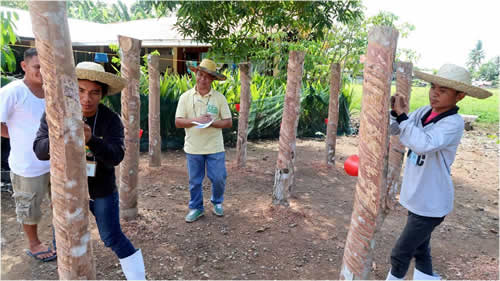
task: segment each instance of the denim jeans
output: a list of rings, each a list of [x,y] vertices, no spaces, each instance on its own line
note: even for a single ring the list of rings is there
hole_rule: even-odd
[[[433,274],[430,244],[431,235],[434,228],[440,224],[444,219],[444,217],[426,217],[418,215],[408,211],[408,216],[406,225],[391,253],[391,274],[398,278],[404,278],[408,270],[412,258],[415,257],[415,268],[424,273],[432,276]]]
[[[208,178],[209,178],[212,184],[212,191],[211,202],[214,204],[218,204],[223,202],[227,174],[225,164],[225,152],[220,152],[218,153],[201,155],[195,154],[186,154],[189,178],[189,186],[190,194],[189,209],[193,209],[204,210],[203,203],[203,198],[202,183],[205,176],[205,169],[206,169]]]
[[[115,192],[108,196],[89,200],[89,207],[96,220],[96,222],[100,236],[106,247],[110,247],[115,254],[121,259],[125,258],[135,253],[136,250],[127,237],[123,233],[121,229],[119,215],[119,197],[118,192]]]

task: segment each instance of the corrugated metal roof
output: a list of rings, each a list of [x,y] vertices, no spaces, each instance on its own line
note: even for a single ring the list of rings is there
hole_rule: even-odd
[[[200,43],[195,41],[190,38],[184,38],[174,27],[176,20],[175,14],[173,16],[156,19],[148,19],[125,22],[106,24],[97,23],[88,21],[68,18],[71,39],[74,46],[107,46],[110,44],[118,44],[117,36],[122,35],[142,40],[142,47],[206,47],[210,44]],[[19,15],[19,20],[15,21],[15,32],[18,37],[25,39],[33,39],[34,35],[32,29],[31,17],[28,11],[4,7],[0,7],[0,11],[8,11],[15,12]]]

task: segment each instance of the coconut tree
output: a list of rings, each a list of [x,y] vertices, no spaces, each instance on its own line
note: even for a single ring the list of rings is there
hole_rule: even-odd
[[[478,40],[475,47],[469,53],[468,59],[467,63],[466,63],[469,68],[470,72],[473,73],[478,69],[481,64],[482,60],[485,58],[485,54],[483,49],[482,46],[482,41]]]
[[[29,1],[29,7],[36,46],[41,65],[41,73],[44,79],[44,87],[46,102],[46,116],[49,130],[51,162],[51,187],[53,211],[53,222],[57,239],[58,265],[59,278],[64,280],[91,279],[96,278],[89,228],[89,222],[88,187],[87,182],[82,113],[79,99],[78,84],[76,75],[66,12],[66,2],[52,1]]]
[[[159,56],[150,54],[148,57],[148,65],[149,87],[149,112],[148,116],[149,142],[149,152],[150,158],[149,167],[156,167],[161,166],[161,146],[160,123],[160,84],[159,61]]]

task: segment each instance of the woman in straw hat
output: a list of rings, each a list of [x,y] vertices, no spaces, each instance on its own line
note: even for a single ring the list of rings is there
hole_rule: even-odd
[[[459,108],[455,105],[466,96],[483,99],[492,96],[490,92],[471,85],[470,73],[462,67],[450,64],[444,64],[435,75],[415,71],[416,77],[431,83],[431,87],[429,91],[429,105],[420,108],[408,115],[405,111],[407,107],[402,96],[396,95],[391,98],[391,134],[399,134],[401,143],[408,148],[407,157],[399,201],[408,211],[407,223],[391,253],[391,268],[386,280],[399,280],[404,279],[413,256],[415,260],[414,280],[439,280],[440,276],[433,272],[430,245],[431,234],[435,227],[439,225],[453,208],[454,192],[450,171],[464,128],[464,121],[458,113]]]
[[[126,84],[125,79],[104,71],[103,66],[93,62],[81,62],[76,67],[76,74],[78,79],[80,100],[84,122],[84,133],[87,153],[88,183],[90,199],[89,207],[96,220],[100,236],[106,247],[110,247],[120,260],[123,271],[128,280],[145,280],[145,271],[142,253],[140,249],[136,249],[129,240],[122,232],[119,219],[119,200],[114,169],[124,158],[124,129],[119,116],[104,105],[100,101],[104,96],[118,94]],[[48,128],[45,114],[43,114],[34,144],[35,153],[40,160],[46,160],[50,159],[49,150],[49,141]]]

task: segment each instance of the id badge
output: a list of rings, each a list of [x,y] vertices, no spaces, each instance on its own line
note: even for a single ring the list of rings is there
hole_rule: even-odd
[[[414,154],[416,153],[411,152],[409,156],[409,161],[416,165],[417,165],[418,155]]]
[[[90,177],[95,177],[96,169],[96,162],[94,161],[87,161],[86,168],[87,176]]]

